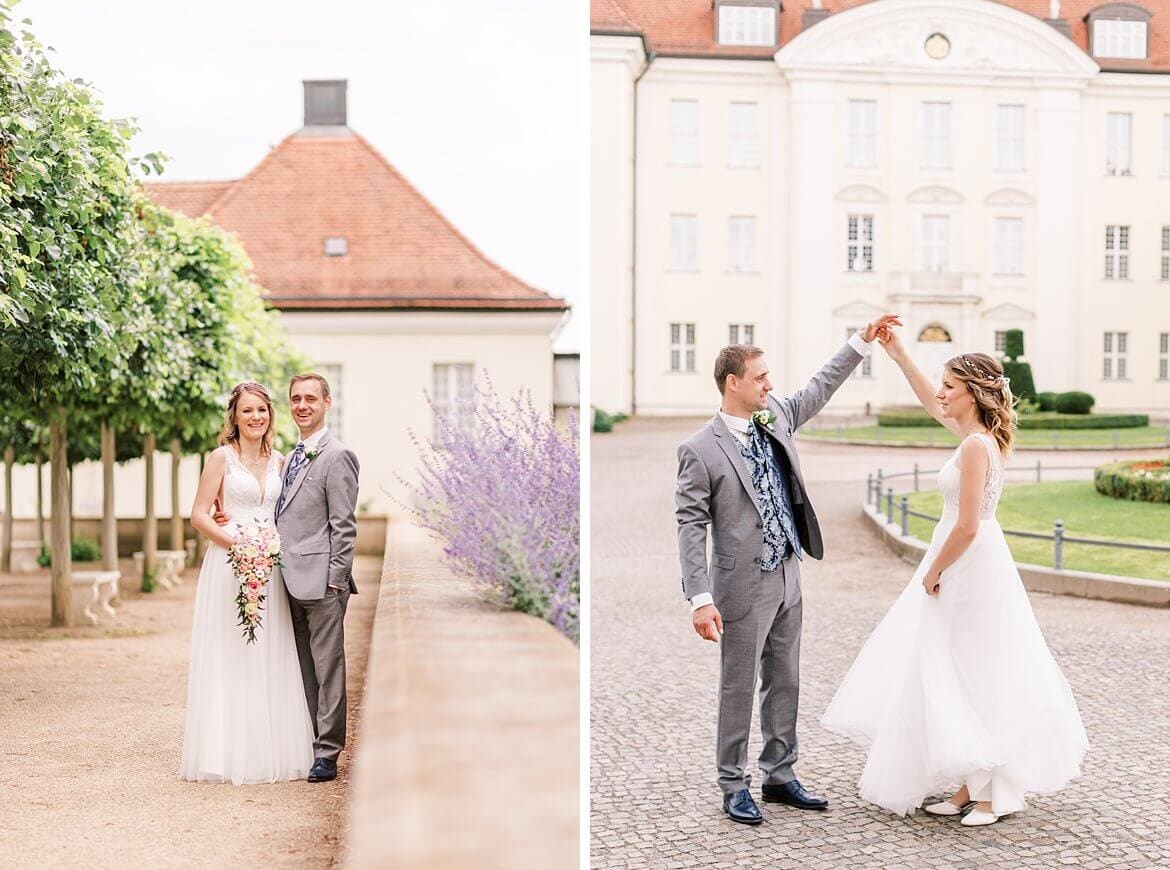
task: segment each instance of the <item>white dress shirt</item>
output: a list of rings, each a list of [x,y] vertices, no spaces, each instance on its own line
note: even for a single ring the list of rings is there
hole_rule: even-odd
[[[726,413],[721,410],[718,413],[740,444],[746,445],[748,441],[751,422],[750,418],[737,417]],[[869,356],[872,351],[872,343],[864,341],[860,332],[855,332],[848,340],[849,345],[863,357]],[[691,600],[691,611],[693,612],[699,608],[713,603],[712,592],[697,593]]]

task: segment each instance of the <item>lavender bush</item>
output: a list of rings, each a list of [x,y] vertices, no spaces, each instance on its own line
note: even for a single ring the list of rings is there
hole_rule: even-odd
[[[444,540],[444,554],[457,572],[476,578],[498,593],[509,606],[545,619],[576,643],[579,639],[580,565],[579,522],[579,438],[576,419],[572,417],[566,430],[560,430],[534,407],[530,392],[524,391],[503,403],[489,382],[486,390],[477,390],[474,409],[462,406],[440,421],[437,437],[424,443],[412,432],[411,437],[420,456],[419,484],[406,484],[418,498],[413,510],[418,523]]]

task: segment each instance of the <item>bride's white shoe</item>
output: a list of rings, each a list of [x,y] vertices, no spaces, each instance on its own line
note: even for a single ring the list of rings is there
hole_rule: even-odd
[[[963,808],[947,800],[923,807],[924,811],[929,814],[939,816],[956,816],[962,814]]]
[[[993,813],[976,809],[968,812],[961,821],[961,824],[965,826],[983,826],[992,824],[998,821],[1000,817]]]

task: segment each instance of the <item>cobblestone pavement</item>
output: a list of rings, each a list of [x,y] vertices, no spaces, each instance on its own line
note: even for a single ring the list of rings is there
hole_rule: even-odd
[[[825,561],[805,560],[799,777],[809,789],[830,799],[830,810],[817,814],[766,803],[765,824],[754,828],[733,824],[722,813],[713,764],[718,649],[694,636],[679,586],[673,515],[674,447],[702,421],[634,421],[592,441],[591,862],[594,868],[791,867],[1074,867],[1089,868],[1170,867],[1170,665],[1170,611],[1038,594],[1031,600],[1049,643],[1076,695],[1092,743],[1081,778],[1056,795],[1032,797],[1026,810],[985,829],[964,829],[952,821],[917,814],[901,819],[858,799],[855,788],[865,756],[860,748],[819,728],[819,717],[861,645],[907,580],[913,568],[887,552],[860,514],[866,472],[879,465],[889,472],[910,468],[915,461],[936,469],[947,452],[801,444],[802,464],[827,537]],[[1044,463],[1079,465],[1108,461],[1114,453],[1044,455]],[[750,758],[759,753],[758,726],[754,723]]]

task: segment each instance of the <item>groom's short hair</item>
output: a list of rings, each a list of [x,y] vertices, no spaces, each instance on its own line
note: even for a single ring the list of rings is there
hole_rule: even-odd
[[[725,391],[727,376],[734,375],[741,378],[744,374],[746,362],[765,353],[762,349],[753,345],[736,344],[724,347],[719,353],[716,359],[714,373],[715,381],[721,394]]]
[[[294,375],[290,380],[289,389],[289,395],[291,396],[293,388],[298,382],[306,380],[315,380],[320,384],[322,397],[324,399],[330,397],[330,389],[327,380],[320,374],[313,372],[306,372]]]

